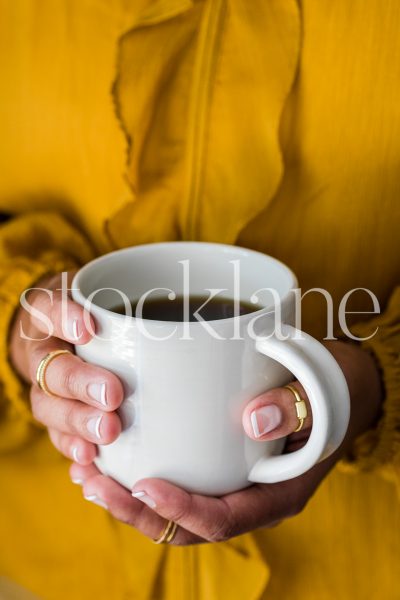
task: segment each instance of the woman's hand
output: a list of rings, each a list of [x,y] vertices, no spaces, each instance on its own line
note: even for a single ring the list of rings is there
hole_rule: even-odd
[[[119,379],[113,374],[102,368],[88,364],[73,354],[65,354],[58,356],[51,361],[46,371],[46,385],[58,398],[48,396],[36,384],[36,372],[40,361],[49,352],[60,349],[73,350],[72,344],[85,344],[90,340],[91,334],[85,326],[82,307],[68,298],[63,300],[61,290],[61,275],[41,281],[36,290],[30,292],[27,299],[31,307],[29,312],[21,308],[17,313],[11,333],[10,348],[11,359],[16,369],[25,380],[31,383],[31,399],[32,411],[35,419],[47,427],[51,441],[58,450],[67,457],[82,465],[91,464],[96,455],[97,444],[108,444],[117,438],[121,430],[120,420],[115,411],[123,400],[123,388]],[[49,326],[32,309],[49,318],[52,330],[49,336]],[[94,324],[91,320],[91,331],[94,332]]]
[[[165,481],[158,479],[144,479],[136,483],[132,493],[98,471],[94,465],[84,466],[74,463],[70,470],[72,480],[83,485],[85,497],[109,510],[114,517],[136,528],[151,538],[158,537],[168,520],[175,521],[179,526],[173,544],[180,545],[226,540],[232,537],[262,527],[270,527],[302,510],[320,483],[344,451],[350,448],[355,437],[373,425],[379,415],[383,395],[379,373],[371,356],[355,345],[341,342],[328,342],[327,346],[343,370],[349,387],[351,398],[351,415],[349,428],[342,446],[331,456],[300,477],[276,484],[256,484],[244,490],[218,498],[208,497],[189,493]],[[297,433],[292,433],[298,424],[292,392],[284,388],[271,390],[250,401],[243,414],[243,427],[249,437],[256,440],[265,441],[287,436],[286,452],[291,452],[305,443],[311,426],[311,410],[304,390],[298,382],[293,382],[307,403],[309,415],[302,430]]]

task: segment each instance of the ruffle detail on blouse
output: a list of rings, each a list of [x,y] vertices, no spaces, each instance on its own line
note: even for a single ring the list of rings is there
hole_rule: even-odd
[[[150,2],[118,42],[117,72],[112,91],[116,115],[127,142],[126,177],[132,193],[132,198],[116,211],[105,223],[105,231],[113,247],[120,248],[144,243],[179,240],[178,205],[182,196],[179,165],[185,150],[185,140],[183,125],[186,108],[185,93],[191,69],[190,62],[193,52],[194,41],[201,16],[201,4],[183,0],[174,2]]]
[[[241,229],[269,204],[277,189],[284,171],[279,139],[280,119],[296,75],[300,45],[300,21],[297,3],[293,0],[264,2],[230,2],[226,0],[203,0],[190,2],[183,0],[179,2],[149,2],[149,8],[120,39],[113,96],[118,118],[127,140],[127,176],[132,192],[132,199],[117,210],[105,224],[107,234],[114,248],[149,242],[188,239],[234,243]]]

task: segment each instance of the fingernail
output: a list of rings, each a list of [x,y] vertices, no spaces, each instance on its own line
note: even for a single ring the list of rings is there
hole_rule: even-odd
[[[87,423],[87,428],[90,433],[96,435],[97,439],[101,439],[100,428],[101,423],[103,416],[101,415],[99,416],[90,418]]]
[[[107,504],[96,495],[87,495],[89,496],[84,496],[85,499],[99,506],[105,508],[103,509],[108,509],[108,508]]]
[[[68,329],[70,337],[75,340],[79,340],[81,336],[79,325],[79,319],[76,318],[71,322],[68,323]]]
[[[84,480],[76,478],[71,478],[72,483],[79,485],[83,485],[84,484]]]
[[[251,413],[251,422],[254,434],[257,438],[276,429],[282,421],[282,413],[280,407],[274,404],[270,404],[259,408],[255,410]]]
[[[105,382],[101,383],[92,383],[88,384],[87,388],[87,392],[90,397],[104,406],[107,406],[106,391],[106,383]]]
[[[78,448],[77,446],[74,446],[72,449],[71,453],[74,461],[78,463],[79,463]]]
[[[148,506],[153,509],[157,506],[154,500],[143,491],[139,491],[137,492],[132,492],[133,497],[138,499],[144,503]]]

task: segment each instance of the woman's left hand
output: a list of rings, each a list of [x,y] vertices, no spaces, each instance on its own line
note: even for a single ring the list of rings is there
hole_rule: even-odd
[[[261,527],[270,527],[287,518],[298,514],[305,506],[319,484],[343,453],[350,448],[355,438],[374,424],[379,414],[383,397],[379,372],[372,357],[356,345],[340,342],[327,342],[327,346],[343,370],[349,387],[351,402],[351,414],[350,423],[344,442],[336,452],[300,477],[275,484],[255,484],[246,489],[217,498],[190,493],[164,480],[151,478],[138,481],[131,492],[100,473],[94,465],[83,466],[73,462],[70,473],[73,482],[83,484],[84,497],[107,509],[115,518],[136,528],[150,538],[157,538],[165,527],[167,520],[172,520],[179,525],[173,544],[180,545],[221,541]],[[292,392],[284,388],[273,389],[250,401],[243,412],[243,427],[248,437],[260,441],[267,441],[287,436],[285,452],[295,451],[306,442],[312,425],[311,409],[304,390],[299,382],[292,382],[308,406],[308,416],[301,431],[293,434],[298,424]]]

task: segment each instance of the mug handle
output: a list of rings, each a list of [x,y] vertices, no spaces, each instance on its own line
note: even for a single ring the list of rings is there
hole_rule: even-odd
[[[313,423],[309,439],[302,448],[292,453],[275,456],[261,457],[252,468],[248,477],[249,481],[261,483],[273,483],[297,477],[334,452],[342,442],[348,427],[350,412],[350,398],[346,380],[338,364],[329,351],[313,337],[289,325],[283,324],[280,329],[286,340],[279,339],[273,332],[269,337],[256,336],[256,350],[279,362],[290,371],[302,384],[307,394],[312,409]]]

